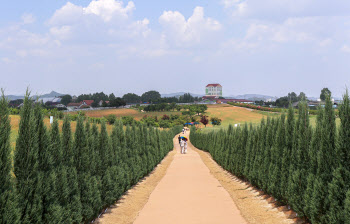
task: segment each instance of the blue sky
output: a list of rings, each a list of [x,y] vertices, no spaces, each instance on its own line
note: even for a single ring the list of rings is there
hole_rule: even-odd
[[[204,86],[211,82],[222,83],[224,95],[233,95],[255,93],[277,96],[286,95],[289,91],[304,92],[309,96],[318,96],[322,87],[329,87],[335,96],[340,96],[350,83],[350,2],[342,0],[327,1],[323,0],[242,0],[148,1],[90,0],[54,1],[40,0],[26,1],[15,0],[6,2],[0,9],[0,87],[5,88],[7,94],[22,94],[28,85],[36,93],[43,93],[53,90],[65,93],[75,94],[100,91],[121,95],[128,92],[142,93],[153,88],[163,93],[183,91],[197,93],[204,93]]]

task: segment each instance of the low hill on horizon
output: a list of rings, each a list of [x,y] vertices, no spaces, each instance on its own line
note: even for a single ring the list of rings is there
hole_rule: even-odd
[[[49,92],[51,93],[40,95],[34,95],[32,96],[34,99],[38,97],[41,98],[45,98],[58,97],[66,95],[67,94],[63,94],[53,91]],[[10,100],[24,99],[24,94],[23,96],[13,95],[7,95],[4,97],[6,97]]]

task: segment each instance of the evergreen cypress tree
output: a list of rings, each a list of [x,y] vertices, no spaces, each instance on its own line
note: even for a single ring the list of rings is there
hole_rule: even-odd
[[[253,143],[255,135],[255,132],[252,126],[252,123],[250,123],[248,134],[247,144],[245,149],[246,155],[244,167],[243,174],[246,179],[250,179],[249,173],[251,165],[251,160],[253,156],[253,149],[254,145]]]
[[[37,144],[39,153],[39,170],[42,181],[42,186],[41,191],[43,211],[42,212],[42,218],[44,223],[61,223],[62,213],[62,209],[59,203],[59,199],[57,185],[57,169],[59,165],[62,160],[62,156],[56,157],[60,151],[60,138],[58,129],[58,125],[57,120],[54,125],[54,129],[50,130],[56,135],[52,138],[48,134],[46,127],[43,120],[43,114],[41,106],[39,103],[36,103],[34,111],[35,121],[35,130],[38,136],[37,140]],[[52,144],[48,145],[51,139]]]
[[[333,176],[333,172],[336,167],[336,146],[335,148],[336,133],[335,116],[333,108],[333,104],[330,98],[331,96],[327,94],[326,101],[325,110],[323,118],[322,131],[320,142],[320,148],[318,153],[317,162],[317,173],[313,193],[313,198],[311,206],[312,214],[311,220],[314,222],[327,222],[327,217],[326,215],[329,208],[329,203],[327,199],[328,189],[328,185],[332,180]]]
[[[318,215],[316,214],[312,215],[312,202],[314,185],[317,169],[317,161],[318,151],[320,147],[320,140],[322,137],[322,126],[324,110],[321,106],[318,108],[317,117],[316,128],[314,132],[309,152],[309,165],[308,170],[307,185],[306,190],[304,196],[304,202],[305,206],[304,209],[306,216],[310,218],[315,215]]]
[[[283,151],[282,162],[280,187],[280,191],[282,196],[282,199],[286,204],[288,200],[288,181],[290,178],[290,163],[293,146],[294,132],[295,125],[294,110],[290,103],[288,111],[286,124],[285,131],[286,136],[285,137],[286,142]]]
[[[100,157],[102,162],[100,163],[99,172],[101,176],[102,180],[102,185],[101,192],[102,200],[103,204],[108,205],[110,205],[114,200],[113,195],[114,187],[113,189],[112,172],[112,167],[114,158],[112,149],[110,143],[109,137],[107,131],[105,122],[103,121],[101,124],[101,129],[99,137],[99,145],[98,149],[99,153],[99,157]]]
[[[90,131],[89,130],[89,125],[88,123],[84,129],[83,117],[78,117],[74,141],[74,148],[75,154],[74,159],[78,176],[78,183],[82,208],[82,213],[83,221],[87,222],[93,218],[94,216],[98,214],[101,205],[100,196],[100,192],[98,184],[98,180],[90,174],[89,169],[90,162],[89,157],[89,152],[87,144]]]
[[[333,177],[332,181],[328,186],[328,198],[329,208],[327,211],[327,223],[344,223],[344,214],[343,216],[344,204],[345,200],[347,191],[347,186],[350,179],[349,178],[349,174],[348,170],[340,166],[333,172]]]
[[[350,189],[350,161],[348,160],[350,157],[349,146],[350,148],[350,102],[348,92],[347,90],[343,97],[343,101],[339,108],[340,125],[338,130],[339,135],[337,143],[336,157],[332,159],[336,160],[335,164],[338,168],[333,172],[333,178],[331,182],[328,187],[328,195],[329,209],[327,209],[327,217],[329,223],[341,223],[345,222],[343,213],[344,209],[344,205],[347,191]]]
[[[251,182],[255,185],[259,187],[261,187],[261,185],[259,181],[259,172],[263,161],[263,157],[262,157],[265,140],[265,134],[266,126],[264,118],[263,120],[262,118],[261,123],[258,129],[258,135],[257,139],[258,139],[255,152],[255,157],[254,164],[252,170],[252,178]]]
[[[11,127],[10,122],[8,106],[8,102],[5,97],[3,90],[2,91],[2,95],[0,101],[0,184],[0,223],[19,223],[19,214],[17,198],[16,191],[12,174],[12,164],[10,140]]]
[[[282,113],[281,117],[278,122],[277,132],[274,144],[271,151],[271,160],[269,174],[269,180],[270,182],[268,188],[268,192],[269,192],[274,195],[277,199],[281,199],[282,197],[280,190],[279,185],[281,178],[281,174],[282,162],[281,158],[283,157],[283,150],[285,147],[285,124],[284,126],[285,120],[285,115],[283,114]]]
[[[259,172],[259,187],[266,191],[267,190],[267,186],[269,175],[268,173],[270,164],[270,152],[271,150],[270,145],[272,141],[272,134],[274,122],[269,116],[267,119],[266,126],[264,134],[264,139],[262,143],[261,141],[262,159],[262,163]]]
[[[65,172],[62,174],[63,178],[66,174],[67,178],[68,194],[68,199],[65,199],[68,208],[67,209],[68,212],[65,212],[66,216],[69,215],[70,220],[67,221],[67,223],[80,223],[82,219],[81,212],[82,208],[80,200],[80,193],[78,185],[78,177],[76,168],[74,162],[74,153],[72,145],[72,140],[71,126],[70,121],[68,115],[64,119],[62,129],[62,150],[64,161],[63,159],[65,169],[61,172]]]
[[[297,212],[299,216],[304,216],[304,205],[303,196],[305,192],[307,185],[307,178],[308,164],[309,160],[308,157],[308,153],[310,145],[311,133],[311,129],[309,125],[308,107],[305,101],[304,101],[299,104],[299,115],[297,124],[298,128],[297,136],[295,140],[297,141],[295,150],[294,155],[296,160],[293,164],[294,171],[291,175],[291,180],[289,188],[289,194],[290,196],[289,201],[293,209]]]
[[[343,217],[344,215],[344,223],[346,224],[350,224],[350,190],[348,190],[346,196],[344,204]]]
[[[64,157],[65,153],[61,144],[62,139],[59,130],[59,126],[57,120],[55,119],[51,127],[50,136],[51,142],[50,147],[54,160],[53,167],[54,165],[54,170],[56,174],[56,182],[55,186],[56,194],[54,195],[54,199],[55,209],[59,209],[58,205],[61,207],[60,212],[61,223],[72,223],[73,221],[70,210],[72,206],[70,204],[71,197],[70,192],[71,190],[69,185],[68,176],[68,168],[65,164],[65,159]]]
[[[99,147],[100,143],[99,138],[99,131],[97,126],[95,123],[92,125],[91,134],[88,140],[90,160],[90,172],[92,176],[95,176],[101,178],[99,177],[103,175],[101,173],[102,171],[100,170],[102,166],[103,168],[102,159],[99,153]]]
[[[35,121],[33,115],[32,102],[29,91],[27,90],[23,105],[20,114],[21,117],[16,145],[14,164],[14,173],[16,177],[16,183],[19,201],[20,215],[21,223],[42,223],[42,209],[43,209],[41,197],[41,184],[42,184],[39,172],[38,153],[38,148],[37,143],[38,135],[35,131]]]
[[[350,136],[350,101],[348,91],[347,89],[346,92],[344,96],[343,97],[343,101],[339,108],[340,125],[339,128],[339,136],[338,140],[336,157],[337,159],[337,164],[342,164],[343,167],[349,170],[350,168],[350,140],[349,142]]]

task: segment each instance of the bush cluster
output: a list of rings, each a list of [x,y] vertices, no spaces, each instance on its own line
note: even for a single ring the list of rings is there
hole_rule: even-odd
[[[193,129],[190,136],[192,142],[196,147],[209,152],[215,160],[225,169],[271,195],[281,204],[289,205],[300,217],[304,217],[313,223],[323,223],[327,224],[350,223],[350,100],[347,92],[339,109],[340,124],[337,128],[335,121],[336,116],[329,96],[327,96],[325,107],[318,108],[317,115],[317,124],[314,129],[310,127],[308,108],[306,102],[299,103],[297,119],[293,108],[289,108],[287,118],[284,113],[280,117],[263,119],[258,127],[246,124],[243,128],[230,126],[227,130],[205,134]]]
[[[0,223],[88,223],[95,218],[107,207],[115,203],[125,192],[153,170],[153,169],[173,147],[173,136],[181,131],[181,127],[161,131],[141,124],[134,124],[125,128],[121,120],[116,120],[111,135],[106,131],[106,123],[102,120],[100,129],[96,124],[91,125],[89,121],[84,122],[84,117],[78,115],[75,133],[72,133],[69,117],[65,117],[61,132],[56,119],[48,130],[43,121],[44,114],[40,105],[33,106],[27,92],[20,114],[21,118],[16,146],[13,159],[11,158],[10,135],[11,130],[7,103],[4,96],[0,102]]]
[[[227,102],[227,104],[240,107],[248,108],[258,110],[272,112],[281,112],[284,110],[281,108],[275,108],[265,107],[258,105],[242,103]]]

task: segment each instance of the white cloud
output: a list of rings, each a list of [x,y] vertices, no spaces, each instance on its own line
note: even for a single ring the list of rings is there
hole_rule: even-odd
[[[50,32],[52,36],[62,41],[62,40],[69,41],[67,40],[94,42],[111,42],[119,40],[129,40],[129,38],[146,37],[150,33],[149,24],[149,20],[146,18],[142,20],[132,20],[132,13],[135,9],[135,4],[131,1],[124,5],[123,1],[113,0],[94,0],[89,3],[87,7],[78,6],[69,2],[61,8],[57,10],[48,22],[50,27]]]
[[[289,17],[294,17],[299,16],[303,17],[308,16],[331,16],[348,15],[348,11],[350,10],[350,5],[347,1],[339,0],[330,1],[328,0],[263,0],[265,1],[257,0],[222,0],[221,3],[226,10],[234,17],[257,18],[264,20],[278,20],[285,19]]]
[[[83,9],[85,14],[94,14],[101,17],[105,22],[109,21],[116,15],[126,18],[128,18],[130,13],[135,9],[135,5],[132,1],[128,2],[127,6],[123,8],[123,2],[119,1],[111,0],[93,0],[87,7]]]
[[[6,64],[9,64],[13,61],[7,57],[3,57],[2,59],[1,57],[1,61]]]
[[[350,46],[346,44],[341,47],[341,51],[346,53],[350,53]]]
[[[71,31],[71,27],[69,26],[63,26],[61,27],[54,27],[50,28],[50,33],[56,38],[61,39],[59,40],[64,40],[70,38],[72,34]]]
[[[17,50],[16,53],[17,56],[22,57],[22,58],[27,56],[28,54],[26,50]]]
[[[176,11],[164,11],[158,20],[164,29],[164,36],[168,39],[173,41],[180,45],[184,43],[200,43],[205,36],[220,30],[222,26],[218,21],[211,18],[204,18],[204,9],[201,7],[195,7],[194,11],[192,16],[186,20],[186,19],[180,12]]]
[[[130,18],[131,13],[135,10],[135,4],[131,1],[124,7],[123,1],[113,0],[94,0],[86,7],[78,6],[74,4],[69,2],[61,8],[57,10],[52,17],[49,22],[50,25],[66,25],[78,22],[81,22],[81,20],[87,19],[91,16],[96,16],[100,18],[105,22],[110,22],[114,19],[115,20],[125,20]]]
[[[300,17],[298,18],[289,18],[282,23],[260,22],[256,22],[249,25],[246,35],[245,39],[250,40],[255,40],[262,41],[260,40],[270,41],[278,43],[286,43],[288,42],[303,43],[316,41],[323,45],[329,44],[330,40],[331,40],[330,33],[324,32],[324,25],[326,21],[323,17]]]
[[[55,11],[54,15],[53,15],[49,21],[49,24],[52,25],[68,25],[74,23],[75,23],[81,19],[83,15],[84,9],[83,11],[83,7],[75,5],[75,4],[69,2],[61,8]]]
[[[35,17],[31,14],[23,14],[22,17],[22,23],[25,24],[31,24],[35,22],[36,21]]]

